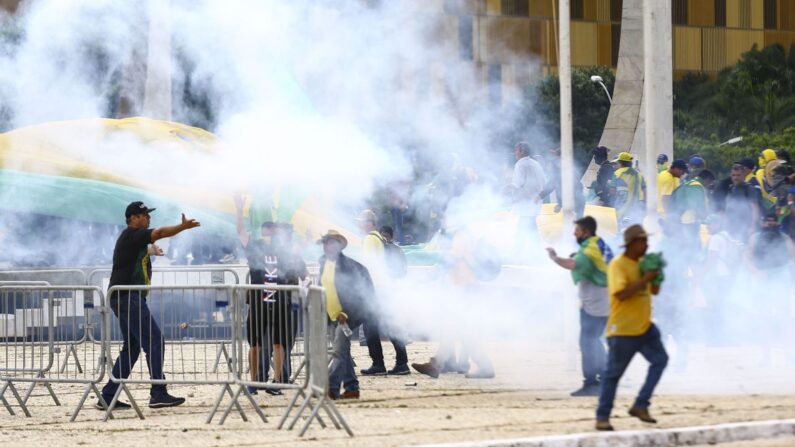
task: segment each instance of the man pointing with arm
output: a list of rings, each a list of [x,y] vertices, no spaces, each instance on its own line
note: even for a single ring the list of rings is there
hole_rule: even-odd
[[[197,227],[201,224],[193,219],[188,219],[182,214],[181,224],[150,229],[150,213],[155,210],[138,201],[128,205],[125,212],[127,226],[118,237],[114,250],[112,271],[108,288],[119,285],[151,285],[151,268],[150,255],[163,254],[154,244],[157,240],[173,236],[183,231]],[[151,380],[164,380],[163,367],[165,347],[161,332],[147,305],[145,291],[122,291],[111,294],[109,301],[111,308],[118,319],[123,339],[122,349],[113,367],[113,378],[127,378],[133,369],[142,348],[146,354]],[[165,384],[153,384],[150,393],[149,408],[160,408],[181,405],[186,399],[168,395]],[[101,392],[105,403],[109,403],[119,391],[119,384],[109,380]],[[129,404],[117,402],[114,409],[130,408]],[[96,408],[104,410],[102,403],[98,402]]]

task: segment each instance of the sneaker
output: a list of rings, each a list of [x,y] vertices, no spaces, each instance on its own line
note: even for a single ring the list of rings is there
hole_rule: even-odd
[[[407,364],[400,364],[395,366],[392,370],[391,368],[388,372],[388,375],[408,375],[410,374],[410,370]]]
[[[282,391],[280,389],[272,388],[265,388],[264,390],[266,394],[273,396],[279,396],[283,395]]]
[[[417,371],[422,374],[427,375],[433,378],[438,378],[440,371],[431,361],[427,363],[412,363],[412,367]]]
[[[647,408],[631,407],[628,412],[629,415],[637,418],[642,421],[647,423],[656,424],[657,420],[652,417],[651,416]]]
[[[359,399],[360,397],[360,391],[356,390],[358,391],[345,391],[341,394],[339,398],[342,399]]]
[[[246,386],[246,390],[247,390],[249,394],[253,395],[257,395],[258,393],[258,388],[257,388],[253,386]]]
[[[166,393],[166,394],[154,396],[150,396],[149,407],[152,408],[162,408],[169,407],[178,406],[185,403],[185,398],[178,397],[172,396]]]
[[[115,406],[114,407],[114,411],[117,410],[123,410],[132,409],[131,405],[121,401],[117,401]],[[94,404],[94,408],[100,411],[106,411],[106,408],[102,406],[98,399]],[[112,400],[110,399],[105,400],[108,404]]]
[[[490,379],[495,377],[495,373],[491,370],[479,370],[474,372],[465,374],[465,378],[472,379]]]
[[[597,419],[595,426],[595,429],[599,431],[613,431],[614,429],[612,425],[610,423],[609,419]]]
[[[600,385],[584,385],[579,389],[570,393],[570,396],[575,397],[591,397],[600,395]]]
[[[373,365],[369,368],[360,370],[361,374],[365,376],[378,376],[387,375],[387,371],[384,365]]]

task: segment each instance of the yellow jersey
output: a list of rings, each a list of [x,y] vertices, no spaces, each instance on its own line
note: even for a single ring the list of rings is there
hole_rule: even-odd
[[[345,315],[337,291],[335,284],[335,279],[336,261],[332,261],[326,260],[324,266],[323,273],[321,277],[321,285],[326,291],[327,314],[332,321],[336,321],[339,314]]]
[[[610,305],[610,310],[605,333],[606,337],[617,336],[638,336],[644,334],[651,325],[651,284],[633,296],[622,301],[615,296],[630,284],[640,280],[641,276],[639,262],[632,259],[623,254],[613,259],[608,268],[608,289]]]
[[[674,190],[680,186],[680,179],[672,175],[670,171],[666,170],[659,173],[657,177],[657,210],[660,215],[664,216],[666,211],[663,202],[663,196],[671,196]]]

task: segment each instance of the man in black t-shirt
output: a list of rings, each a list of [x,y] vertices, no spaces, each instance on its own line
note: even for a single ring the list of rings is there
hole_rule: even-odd
[[[290,374],[290,352],[297,329],[297,311],[291,304],[290,293],[282,291],[263,295],[260,290],[249,292],[247,298],[248,310],[247,327],[247,336],[249,344],[249,354],[250,376],[252,381],[267,382],[271,355],[274,361],[274,382],[287,382]],[[292,228],[287,224],[279,224],[272,222],[263,223],[258,237],[246,230],[243,217],[244,199],[238,194],[235,198],[236,212],[236,223],[239,239],[245,251],[250,271],[250,283],[254,285],[270,284],[281,285],[297,285],[300,279],[305,279],[308,275],[305,263],[293,249],[291,238]],[[273,395],[282,394],[277,388],[265,388],[266,393]],[[256,387],[248,387],[250,394],[257,394]]]
[[[138,201],[128,205],[125,212],[127,226],[118,237],[113,255],[113,264],[109,287],[120,285],[149,285],[151,281],[151,255],[162,255],[162,251],[153,243],[160,239],[173,236],[183,231],[201,225],[195,219],[188,219],[182,213],[182,221],[178,225],[149,229],[151,212],[155,210]],[[142,348],[146,354],[151,378],[155,380],[164,380],[163,367],[165,347],[161,332],[148,307],[145,292],[130,291],[114,293],[110,297],[109,302],[112,310],[118,318],[123,338],[123,347],[113,367],[113,378],[127,378],[135,364]],[[153,383],[150,393],[149,408],[161,408],[179,405],[185,402],[185,398],[179,398],[169,395],[165,385]],[[101,392],[105,403],[109,403],[119,391],[119,384],[109,380]],[[129,404],[117,402],[114,409],[130,408]],[[97,408],[104,411],[104,405],[98,401]]]

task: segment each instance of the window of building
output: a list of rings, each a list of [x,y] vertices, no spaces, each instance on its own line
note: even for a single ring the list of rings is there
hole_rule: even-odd
[[[724,27],[726,26],[727,0],[715,0],[715,27]]]
[[[492,64],[488,66],[488,82],[489,100],[491,104],[501,104],[502,82],[502,66],[499,64]]]
[[[571,20],[582,20],[584,17],[584,0],[571,0],[570,2]]]
[[[623,0],[610,0],[610,15],[611,21],[620,22],[622,18]]]
[[[672,5],[672,19],[674,25],[688,25],[688,0],[673,0]]]
[[[458,21],[459,52],[460,57],[465,60],[473,60],[474,56],[473,51],[473,16],[459,16]]]
[[[525,17],[529,17],[529,0],[501,0],[501,10],[503,15],[520,16]]]
[[[777,0],[764,0],[764,29],[777,29],[777,10],[776,12]]]

